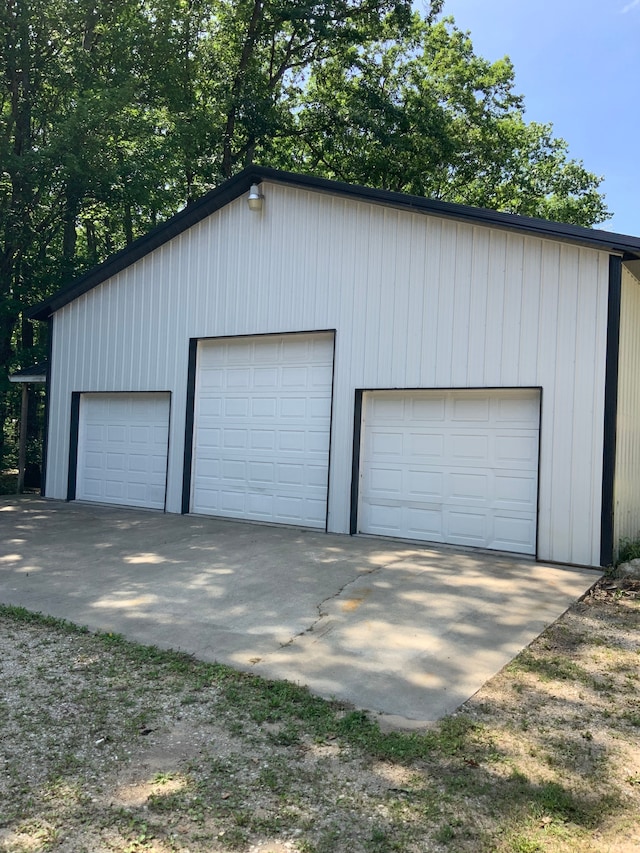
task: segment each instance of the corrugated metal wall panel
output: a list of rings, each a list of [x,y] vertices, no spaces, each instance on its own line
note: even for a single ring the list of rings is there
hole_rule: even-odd
[[[614,546],[618,545],[621,539],[627,538],[636,539],[640,533],[640,434],[638,426],[640,422],[640,337],[637,332],[640,327],[640,282],[623,266],[619,364],[619,378],[614,506]]]
[[[355,388],[543,386],[541,444],[539,558],[587,564],[598,563],[608,254],[536,238],[268,183],[263,214],[251,213],[240,198],[57,313],[54,323],[54,360],[50,441],[64,452],[50,454],[47,494],[65,497],[71,396],[73,390],[151,390],[172,392],[167,509],[180,511],[189,338],[336,329],[336,367],[329,517],[329,530],[348,531]],[[585,327],[572,333],[576,314]]]

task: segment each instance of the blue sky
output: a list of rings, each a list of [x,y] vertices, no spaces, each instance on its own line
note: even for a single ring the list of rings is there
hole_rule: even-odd
[[[569,142],[571,157],[583,161],[587,169],[606,178],[600,189],[606,194],[607,207],[615,216],[599,227],[640,237],[640,0],[445,0],[443,13],[454,17],[459,28],[470,31],[476,53],[492,61],[508,54],[514,64],[517,92],[524,95],[527,120],[553,123],[554,134]]]

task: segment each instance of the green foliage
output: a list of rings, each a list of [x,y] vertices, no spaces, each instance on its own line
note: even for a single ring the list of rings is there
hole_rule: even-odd
[[[617,565],[636,559],[640,558],[640,536],[634,539],[628,538],[621,539],[618,549],[618,556],[616,562]]]
[[[580,162],[568,159],[568,143],[553,137],[551,125],[525,123],[523,98],[514,92],[514,71],[508,57],[491,63],[475,54],[469,35],[458,30],[451,18],[432,24],[415,14],[410,27],[400,34],[389,19],[378,37],[358,45],[351,45],[315,67],[304,85],[291,89],[290,135],[274,139],[265,153],[286,168],[323,174],[336,179],[479,206],[589,226],[607,219],[607,211],[598,187],[601,180],[586,170]]]

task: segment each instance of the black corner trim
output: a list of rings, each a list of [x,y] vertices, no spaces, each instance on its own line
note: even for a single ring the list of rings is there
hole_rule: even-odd
[[[67,501],[73,501],[76,497],[77,469],[78,461],[78,442],[79,428],[80,402],[81,396],[80,392],[72,392],[71,407],[71,417],[68,473],[67,496]]]
[[[350,535],[357,534],[360,464],[362,421],[363,389],[356,389],[355,393],[354,414],[353,450],[352,463],[351,495],[350,514]]]
[[[190,510],[193,444],[195,405],[195,393],[197,358],[198,339],[191,338],[189,344],[186,407],[183,470],[183,482],[181,510],[182,514],[188,514]]]
[[[609,282],[604,412],[603,463],[600,553],[600,566],[610,566],[614,558],[614,489],[616,454],[618,390],[618,369],[620,342],[620,326],[622,283],[622,261],[620,257],[610,255],[609,264]]]
[[[50,398],[52,359],[53,335],[53,316],[49,316],[47,323],[47,378],[45,384],[44,415],[44,432],[42,446],[41,473],[41,479],[40,496],[46,497],[46,482],[50,421]]]

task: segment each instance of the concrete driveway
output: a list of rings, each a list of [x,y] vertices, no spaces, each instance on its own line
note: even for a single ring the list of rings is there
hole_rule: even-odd
[[[337,698],[385,716],[392,726],[425,725],[454,710],[561,614],[599,578],[597,571],[545,565],[499,555],[191,516],[22,498],[0,498],[0,601],[67,619],[96,630],[118,632],[135,641],[185,651],[207,661],[217,661],[267,677],[294,681],[327,698]]]

